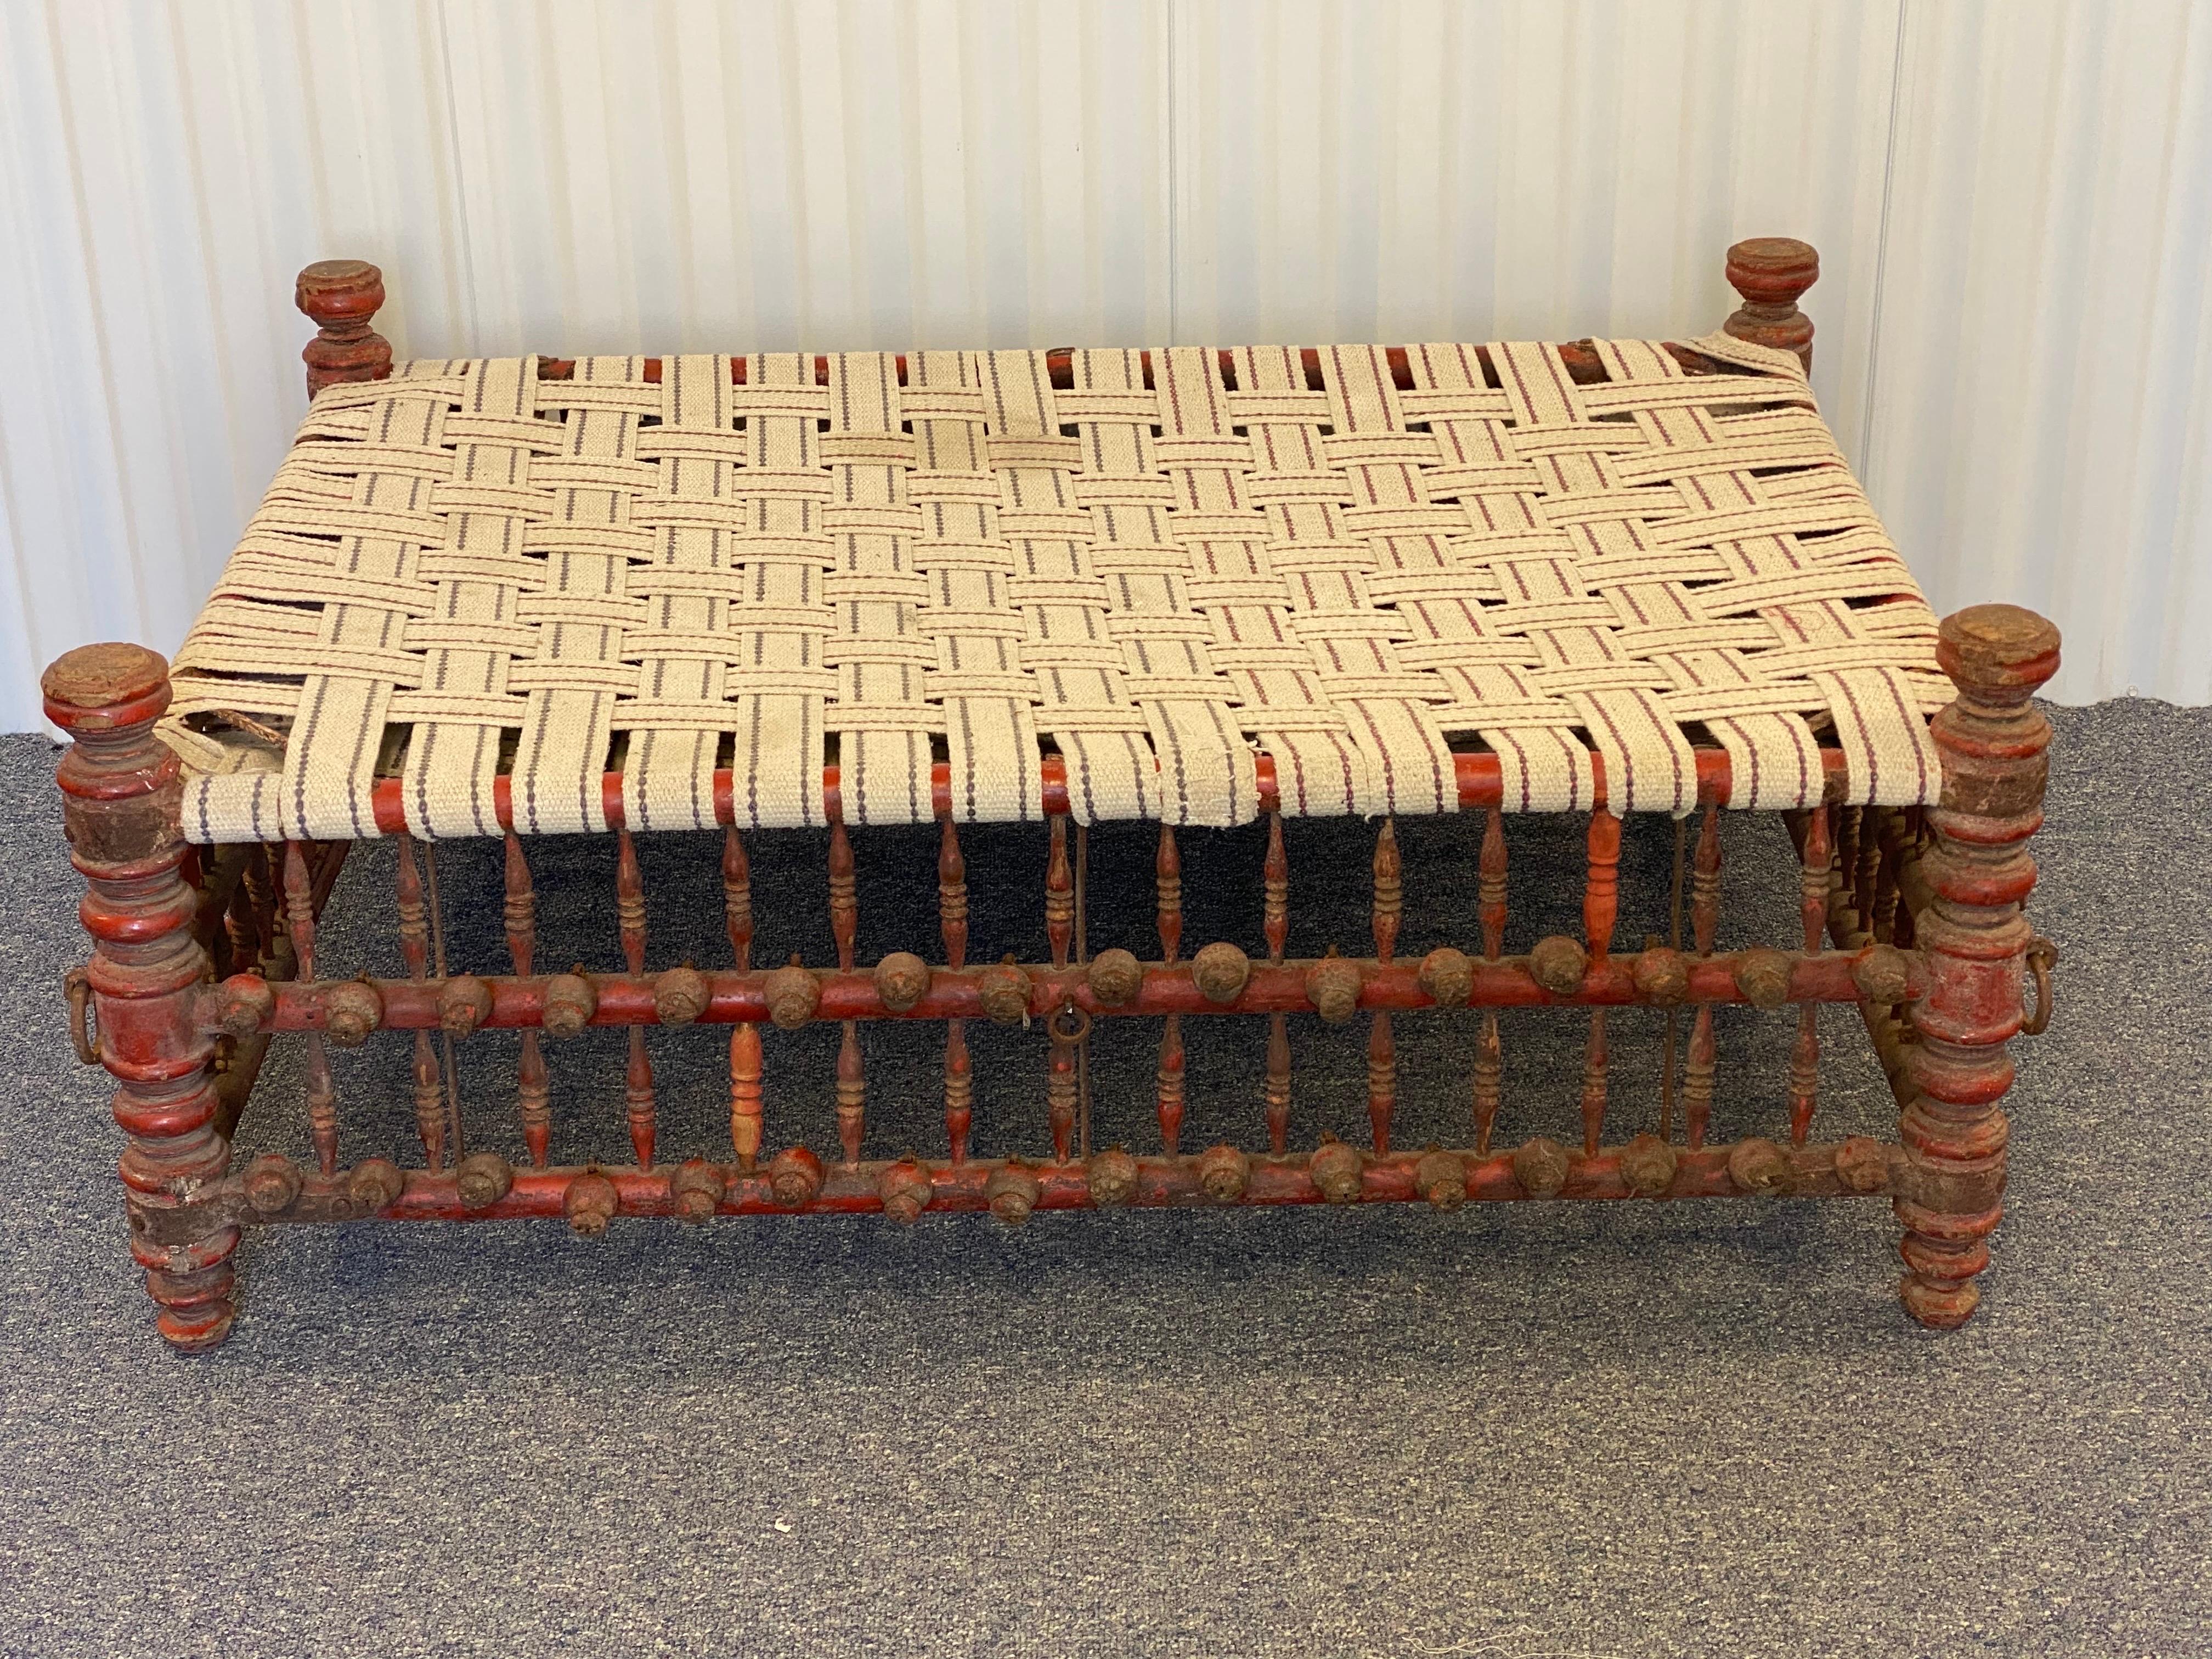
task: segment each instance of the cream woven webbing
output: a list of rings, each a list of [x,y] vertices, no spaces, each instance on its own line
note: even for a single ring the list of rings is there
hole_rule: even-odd
[[[1041,817],[1044,741],[1064,756],[1074,816],[1227,825],[1257,816],[1256,754],[1273,757],[1284,811],[1310,815],[1454,811],[1453,749],[1477,739],[1498,753],[1510,811],[1587,809],[1601,754],[1613,811],[1690,811],[1697,739],[1727,748],[1739,807],[1800,806],[1818,795],[1822,738],[1843,749],[1853,802],[1932,800],[1940,780],[1924,718],[1952,696],[1934,660],[1935,620],[1821,422],[1796,358],[1715,335],[1693,348],[1742,372],[1692,374],[1656,343],[1597,342],[1602,382],[1577,385],[1553,346],[1455,344],[1409,348],[1410,390],[1396,386],[1382,348],[1324,348],[1317,392],[1291,349],[1193,349],[1131,350],[1079,351],[1060,390],[1042,352],[930,352],[832,356],[823,385],[805,356],[706,357],[592,359],[547,380],[535,359],[407,363],[390,380],[325,390],[175,663],[176,700],[163,732],[187,761],[186,833],[201,841],[370,836],[375,780],[398,775],[410,829],[425,836],[495,834],[494,780],[508,772],[518,830],[603,830],[602,774],[618,763],[627,822],[647,829],[710,826],[717,759],[732,769],[741,826],[818,825],[823,763],[836,763],[854,823],[928,820],[932,756],[948,761],[957,819]]]

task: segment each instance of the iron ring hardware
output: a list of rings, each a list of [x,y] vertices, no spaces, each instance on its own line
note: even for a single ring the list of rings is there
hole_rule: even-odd
[[[2032,939],[2024,955],[2033,988],[2033,1012],[2024,1015],[2021,1029],[2023,1035],[2038,1036],[2046,1029],[2052,1012],[2051,970],[2057,964],[2059,956],[2057,947],[2047,939],[2037,936]]]
[[[64,988],[68,1004],[70,1035],[75,1054],[80,1063],[96,1066],[104,1063],[97,1035],[88,1030],[91,988],[86,970],[80,967],[69,969],[64,975]]]

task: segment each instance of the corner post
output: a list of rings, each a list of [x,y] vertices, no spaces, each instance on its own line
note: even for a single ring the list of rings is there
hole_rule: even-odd
[[[390,343],[370,326],[386,296],[380,269],[359,260],[330,260],[310,264],[300,272],[295,287],[295,306],[319,325],[319,334],[302,351],[310,399],[327,384],[369,381],[388,378],[393,357]]]
[[[1928,812],[1936,845],[1923,863],[1932,896],[1918,922],[1916,943],[1929,963],[1928,991],[1911,1007],[1918,1037],[1905,1068],[1913,1094],[1899,1121],[1906,1167],[1893,1210],[1905,1228],[1900,1296],[1908,1312],[1923,1326],[1950,1329],[1964,1323],[1979,1302],[1975,1278],[1989,1263],[1986,1238],[2002,1218],[2008,1123],[1999,1103],[2014,1076],[2006,1042],[2023,1024],[2022,979],[2031,930],[2021,908],[2037,878],[2027,843],[2041,823],[2051,728],[2030,698],[2059,666],[2059,634],[2047,620],[2015,606],[1991,605],[1962,610],[1942,621],[1937,657],[1960,693],[1931,722],[1943,770],[1941,803]]]
[[[1814,326],[1797,306],[1797,300],[1817,281],[1820,272],[1817,252],[1808,244],[1791,238],[1753,238],[1735,243],[1727,251],[1726,277],[1745,302],[1722,325],[1728,335],[1775,349],[1795,352],[1809,372]]]
[[[218,1129],[212,1038],[197,1029],[194,992],[210,967],[193,931],[198,896],[180,873],[189,850],[180,831],[181,774],[177,757],[152,732],[172,697],[165,659],[135,644],[81,647],[60,658],[42,676],[46,714],[74,739],[57,773],[72,861],[88,880],[79,914],[94,951],[85,972],[97,1021],[97,1057],[116,1080],[112,1112],[129,1139],[120,1161],[134,1259],[144,1268],[161,1334],[179,1349],[211,1348],[227,1336],[234,1318],[232,1255],[240,1235],[219,1202],[230,1148]]]

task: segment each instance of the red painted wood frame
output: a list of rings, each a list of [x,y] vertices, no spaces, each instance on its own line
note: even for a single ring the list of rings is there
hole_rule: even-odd
[[[231,1255],[246,1224],[560,1215],[587,1235],[619,1216],[876,1212],[909,1222],[925,1212],[988,1209],[1012,1222],[1039,1208],[1284,1203],[1758,1195],[1887,1195],[1905,1226],[1903,1304],[1923,1324],[1955,1326],[1972,1311],[2004,1186],[2008,1039],[2023,1028],[2022,972],[2036,974],[2035,1030],[2047,1015],[2048,948],[2025,921],[2050,731],[2029,699],[2057,665],[2056,630],[2026,611],[1987,605],[1946,619],[1938,657],[1959,693],[1932,726],[1944,768],[1942,803],[1923,811],[1823,806],[1790,816],[1804,886],[1801,948],[1715,951],[1720,872],[1717,814],[1731,793],[1727,755],[1698,749],[1700,822],[1688,906],[1695,939],[1613,951],[1620,823],[1593,803],[1582,932],[1505,954],[1507,846],[1497,757],[1455,756],[1460,806],[1484,815],[1479,938],[1407,963],[1395,956],[1402,895],[1394,830],[1380,826],[1374,862],[1374,954],[1288,958],[1288,882],[1271,763],[1259,759],[1269,823],[1264,962],[1224,941],[1183,955],[1181,860],[1174,831],[1162,830],[1157,861],[1158,960],[1084,948],[1080,830],[1071,835],[1060,757],[1045,757],[1047,963],[968,965],[966,869],[939,768],[941,964],[899,952],[864,970],[856,960],[857,907],[836,768],[823,780],[836,966],[754,968],[750,875],[742,838],[726,831],[721,870],[732,969],[647,970],[646,896],[624,822],[619,774],[605,777],[626,972],[538,973],[535,891],[501,778],[495,805],[507,836],[506,925],[514,973],[450,973],[426,921],[425,884],[392,782],[375,791],[378,828],[401,837],[397,902],[406,977],[321,982],[314,973],[317,922],[344,848],[191,848],[178,825],[179,763],[151,732],[169,696],[165,663],[137,646],[92,646],[64,655],[45,676],[47,714],[74,739],[58,775],[94,958],[70,985],[78,1054],[112,1073],[131,1237],[167,1340],[187,1350],[221,1342],[233,1320]],[[1495,1152],[1501,1007],[1585,1009],[1581,1146],[1540,1137]],[[1397,1087],[1394,1016],[1434,1006],[1479,1008],[1472,1146],[1407,1152],[1389,1145]],[[1185,1018],[1266,1015],[1266,1151],[1180,1149]],[[943,1023],[947,1158],[866,1160],[863,1024],[889,1018]],[[1798,1009],[1788,1137],[1706,1145],[1713,1082],[1712,1008],[1732,1002]],[[595,1025],[630,1028],[626,1099],[633,1164],[550,1165],[544,1041]],[[969,1158],[967,1022],[1045,1023],[1050,1156]],[[639,1034],[646,1024],[729,1028],[731,1155],[656,1161],[653,1077]],[[423,1168],[376,1156],[339,1168],[340,1112],[325,1053],[385,1029],[410,1033]],[[1292,1079],[1285,1020],[1307,1012],[1336,1024],[1366,1018],[1370,1147],[1285,1145]],[[486,1151],[449,1160],[439,1051],[486,1025],[523,1032],[519,1097],[528,1166]],[[836,1077],[840,1156],[793,1145],[764,1158],[760,1030],[825,1021],[844,1028]],[[1683,1145],[1672,1140],[1673,1031],[1660,1133],[1607,1145],[1607,1008],[1677,1007],[1693,1016],[1681,1091]],[[1159,1018],[1158,1152],[1089,1149],[1085,1033],[1095,1018]],[[1858,1008],[1901,1108],[1898,1139],[1813,1140],[1822,1004]],[[338,261],[302,272],[296,297],[321,330],[306,353],[310,387],[388,374],[392,353],[370,325],[384,290],[374,266]],[[307,1043],[312,1169],[273,1153],[233,1170],[228,1138],[268,1040],[286,1032]],[[1728,275],[1746,300],[1729,331],[1809,356],[1811,328],[1795,303],[1818,269],[1803,244],[1767,239],[1731,249]],[[715,775],[716,817],[731,823],[731,774]],[[1828,800],[1842,795],[1842,758],[1827,752]],[[1577,375],[1598,374],[1593,355],[1568,351]],[[1693,374],[1725,368],[1678,348]]]

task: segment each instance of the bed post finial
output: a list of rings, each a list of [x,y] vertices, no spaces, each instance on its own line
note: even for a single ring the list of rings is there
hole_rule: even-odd
[[[302,351],[310,398],[329,383],[380,380],[390,375],[392,355],[390,343],[370,326],[386,296],[380,268],[361,260],[342,259],[317,262],[301,270],[295,286],[295,306],[319,325],[319,334]]]
[[[1795,352],[1809,370],[1814,327],[1810,319],[1797,308],[1797,301],[1818,279],[1820,273],[1818,253],[1810,244],[1790,238],[1763,237],[1738,241],[1728,250],[1725,276],[1746,302],[1723,325],[1726,334],[1759,344]]]

